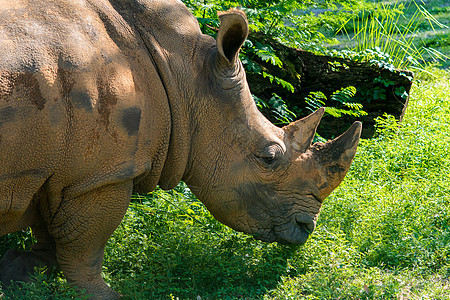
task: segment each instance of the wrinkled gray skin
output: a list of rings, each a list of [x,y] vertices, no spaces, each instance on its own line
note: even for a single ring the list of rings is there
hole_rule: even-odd
[[[221,24],[216,40],[201,34],[197,22],[180,1],[169,0],[0,0],[0,212],[0,236],[31,226],[38,241],[29,253],[10,251],[0,260],[0,280],[4,283],[14,280],[25,280],[35,265],[52,265],[61,268],[67,280],[99,298],[109,299],[119,296],[104,283],[100,274],[105,243],[123,218],[132,192],[150,192],[159,184],[164,189],[172,188],[183,179],[217,219],[233,228],[251,234],[262,241],[303,244],[313,230],[323,200],[344,178],[355,152],[361,128],[357,122],[343,135],[332,142],[310,144],[324,109],[282,128],[275,127],[259,113],[251,96],[237,52],[249,33],[245,14],[236,10],[220,14]]]

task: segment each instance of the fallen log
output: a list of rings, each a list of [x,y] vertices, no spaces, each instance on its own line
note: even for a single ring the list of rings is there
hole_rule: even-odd
[[[261,68],[267,72],[292,84],[296,92],[292,93],[275,82],[271,83],[268,78],[264,78],[259,74],[248,72],[247,78],[252,93],[258,97],[267,101],[275,93],[281,97],[290,107],[296,107],[305,115],[309,113],[305,99],[311,92],[322,92],[328,99],[327,106],[333,106],[329,97],[336,91],[349,86],[353,86],[358,90],[351,101],[356,101],[361,103],[367,115],[360,117],[347,116],[339,118],[325,116],[317,132],[322,136],[330,139],[350,126],[356,119],[363,122],[362,138],[372,137],[375,131],[375,118],[386,113],[394,116],[398,121],[402,120],[408,104],[409,95],[412,83],[413,73],[409,71],[399,70],[368,62],[358,62],[348,59],[322,55],[317,55],[307,51],[291,48],[258,34],[253,34],[249,37],[253,42],[258,41],[273,48],[283,63],[282,68],[263,61],[256,61]]]

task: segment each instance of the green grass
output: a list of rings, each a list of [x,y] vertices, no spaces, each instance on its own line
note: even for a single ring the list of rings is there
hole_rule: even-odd
[[[450,299],[450,150],[450,72],[428,69],[429,73],[419,74],[420,81],[414,84],[408,109],[404,120],[400,125],[388,116],[378,121],[378,136],[369,140],[362,140],[353,164],[344,182],[325,201],[316,230],[306,244],[300,247],[261,243],[218,223],[182,184],[170,193],[159,190],[148,196],[135,196],[124,220],[107,244],[103,274],[106,280],[114,289],[126,295],[125,299],[195,299],[199,296],[205,299]],[[47,279],[38,273],[35,281],[4,291],[4,299],[74,299],[74,290],[66,284],[61,274]],[[27,232],[0,238],[0,256],[10,247],[27,248],[32,239]]]

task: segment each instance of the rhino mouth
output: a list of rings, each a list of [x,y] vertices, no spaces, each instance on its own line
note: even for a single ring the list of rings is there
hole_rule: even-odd
[[[284,225],[280,226],[275,226],[268,234],[254,235],[255,239],[257,239],[266,242],[278,242],[284,244],[292,244],[303,245],[307,240],[310,235],[314,230],[316,226],[316,223],[314,219],[308,215],[302,214],[298,214],[291,221]]]

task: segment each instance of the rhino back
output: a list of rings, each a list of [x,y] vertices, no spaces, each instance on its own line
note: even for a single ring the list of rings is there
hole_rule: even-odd
[[[26,225],[23,220],[32,200],[39,202],[37,191],[45,188],[50,210],[60,202],[100,186],[123,181],[150,174],[153,180],[149,185],[155,186],[166,155],[170,130],[170,117],[164,88],[147,52],[126,22],[122,22],[120,17],[108,3],[100,1],[94,6],[85,1],[0,0],[0,143],[0,229],[0,235],[8,233]]]

